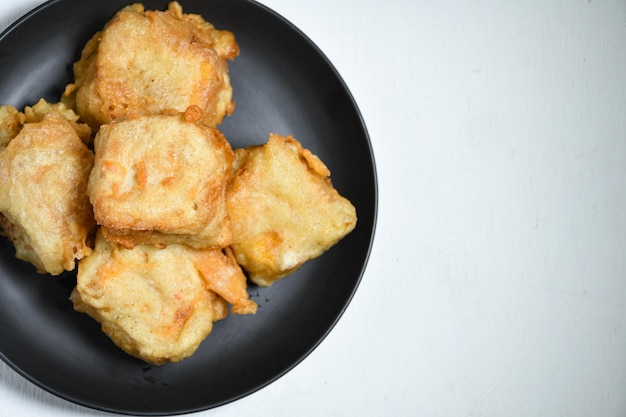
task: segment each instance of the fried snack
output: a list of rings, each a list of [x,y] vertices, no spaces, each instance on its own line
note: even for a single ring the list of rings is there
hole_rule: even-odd
[[[231,231],[225,203],[225,190],[231,174],[233,151],[224,136],[215,128],[192,122],[201,116],[201,111],[193,107],[183,114],[174,115],[144,116],[103,125],[94,139],[95,153],[95,163],[89,179],[88,193],[97,223],[103,227],[106,238],[131,248],[138,244],[166,245],[173,243],[186,244],[195,248],[226,247],[231,243]]]
[[[170,245],[162,249],[149,245],[139,245],[131,250],[108,241],[98,231],[94,253],[79,263],[77,285],[70,297],[76,310],[87,314],[100,323],[103,331],[124,351],[147,362],[155,364],[179,361],[193,354],[204,339],[211,333],[214,322],[226,317],[228,313],[227,301],[233,303],[233,313],[255,313],[257,304],[248,299],[243,272],[220,250],[194,250],[182,245]]]
[[[233,60],[239,53],[239,47],[232,32],[217,29],[198,15],[183,13],[180,5],[176,2],[170,2],[167,11],[145,11],[143,4],[133,4],[122,9],[85,45],[80,58],[74,65],[75,82],[67,86],[62,100],[70,106],[75,106],[77,112],[95,131],[100,125],[122,118],[176,111],[181,112],[193,105],[202,108],[205,125],[216,125],[234,110],[227,60]]]
[[[235,150],[234,172],[227,194],[227,207],[231,220],[233,239],[232,247],[237,261],[248,273],[251,280],[261,286],[267,286],[293,272],[305,262],[319,256],[354,229],[357,220],[355,207],[334,189],[329,178],[330,172],[318,157],[302,147],[300,143],[292,137],[272,134],[265,145]]]
[[[35,106],[26,108],[25,113],[20,113],[20,123],[19,132],[0,153],[0,223],[5,233],[12,241],[16,250],[16,257],[32,263],[40,273],[58,274],[75,269],[75,261],[90,253],[89,240],[90,233],[95,227],[92,210],[86,195],[87,179],[93,164],[93,154],[84,143],[89,139],[78,135],[88,133],[90,129],[67,119],[59,108],[42,101]]]

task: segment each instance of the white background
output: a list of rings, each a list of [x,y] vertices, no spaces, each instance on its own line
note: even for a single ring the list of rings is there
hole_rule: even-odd
[[[379,214],[376,237],[367,271],[350,307],[330,335],[304,362],[273,384],[237,402],[198,414],[202,416],[551,416],[626,416],[626,61],[626,2],[622,0],[481,1],[263,0],[267,5],[295,24],[320,47],[336,67],[353,93],[369,130],[378,168]],[[0,415],[46,416],[107,415],[63,401],[32,385],[0,362]],[[0,25],[2,29],[41,1],[14,0],[0,3]]]

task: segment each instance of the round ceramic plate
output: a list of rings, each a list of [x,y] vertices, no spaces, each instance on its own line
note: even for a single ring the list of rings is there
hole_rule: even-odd
[[[71,272],[57,278],[35,273],[31,265],[15,259],[13,247],[7,239],[0,239],[0,355],[7,364],[36,385],[69,401],[97,409],[130,414],[159,415],[193,412],[225,404],[262,388],[287,372],[315,348],[334,326],[355,293],[369,256],[376,221],[377,189],[374,160],[366,129],[351,95],[333,66],[307,37],[286,20],[264,6],[249,0],[180,0],[184,12],[199,14],[219,28],[234,31],[242,53],[229,65],[237,110],[219,126],[235,148],[266,142],[269,133],[292,134],[329,166],[334,186],[356,206],[359,219],[356,229],[336,246],[289,277],[267,289],[249,285],[250,296],[260,305],[256,316],[230,316],[216,324],[213,331],[192,357],[180,362],[153,367],[122,352],[100,330],[98,324],[86,315],[75,313],[68,298],[76,277]],[[128,0],[54,0],[40,6],[9,27],[0,37],[0,104],[10,104],[20,109],[41,99],[57,102],[65,85],[72,81],[71,64],[76,61],[85,42]],[[144,1],[145,8],[164,10],[168,1]]]

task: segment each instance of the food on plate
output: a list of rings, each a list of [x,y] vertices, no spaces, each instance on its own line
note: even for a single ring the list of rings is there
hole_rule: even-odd
[[[211,333],[214,322],[228,316],[228,303],[232,303],[232,313],[249,314],[256,312],[256,303],[248,299],[243,271],[220,249],[195,250],[183,245],[172,244],[162,248],[151,245],[139,245],[130,250],[106,240],[100,230],[96,237],[95,251],[79,263],[76,287],[70,296],[76,310],[87,314],[100,323],[103,331],[124,351],[147,362],[155,364],[179,361],[193,354],[203,340]]]
[[[139,3],[122,8],[85,46],[73,67],[75,80],[65,88],[60,103],[41,101],[20,111],[9,105],[0,106],[0,227],[14,244],[17,258],[33,263],[38,272],[56,275],[78,268],[77,283],[70,297],[75,310],[93,317],[114,343],[131,355],[153,364],[179,361],[193,354],[212,330],[214,323],[230,314],[255,314],[258,306],[247,294],[248,279],[260,286],[268,286],[297,270],[302,264],[323,254],[357,226],[356,208],[332,186],[327,165],[292,137],[271,134],[266,144],[235,150],[216,126],[235,110],[227,63],[240,53],[233,33],[217,29],[198,15],[183,13],[180,4],[171,1],[166,11],[148,11]]]
[[[235,150],[234,172],[227,194],[227,208],[231,219],[233,240],[232,248],[238,263],[244,268],[253,282],[261,286],[267,286],[293,272],[308,260],[318,257],[354,229],[357,219],[355,207],[332,186],[330,179],[330,171],[319,158],[306,149],[293,137],[271,134],[267,144]]]
[[[219,30],[198,15],[183,13],[180,3],[170,2],[167,11],[146,10],[142,4],[136,3],[122,9],[98,32],[85,45],[80,58],[74,65],[74,82],[67,86],[62,100],[71,107],[95,130],[101,125],[121,118],[175,111],[181,112],[194,104],[202,109],[204,122],[211,125],[218,125],[225,115],[231,114],[234,109],[227,60],[233,60],[239,53],[239,47],[233,34],[225,30]]]
[[[84,143],[88,141],[90,129],[75,122],[76,116],[59,104],[54,105],[41,101],[32,107],[26,107],[24,113],[18,113],[8,110],[9,118],[21,120],[16,128],[13,123],[3,123],[2,132],[17,131],[0,154],[0,220],[4,233],[14,244],[17,258],[30,262],[35,266],[38,272],[55,275],[74,269],[76,261],[90,254],[89,237],[95,225],[91,206],[86,195],[87,180],[93,164],[93,154]],[[11,129],[5,129],[5,125],[10,125]]]
[[[193,105],[184,114],[141,116],[104,125],[99,130],[94,140],[95,158],[94,167],[89,178],[88,193],[97,223],[102,227],[106,238],[129,247],[139,244],[167,245],[173,243],[179,243],[198,248],[225,247],[231,243],[231,231],[225,203],[226,186],[231,174],[233,151],[225,138],[216,128],[205,126],[197,120],[203,112]]]

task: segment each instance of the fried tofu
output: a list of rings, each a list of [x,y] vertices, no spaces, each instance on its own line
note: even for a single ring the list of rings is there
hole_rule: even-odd
[[[195,122],[201,112],[198,108],[190,108],[188,112],[177,115],[144,116],[112,123],[101,127],[94,140],[95,152],[95,163],[89,179],[88,193],[97,223],[102,226],[107,238],[130,248],[138,244],[166,245],[173,243],[185,244],[197,248],[226,248],[231,242],[232,238],[229,218],[226,211],[225,192],[232,171],[233,151],[226,139],[217,129]]]
[[[141,245],[128,249],[107,240],[98,231],[94,253],[79,262],[76,288],[72,291],[71,299],[76,310],[87,314],[99,322],[103,331],[124,351],[147,362],[155,364],[179,361],[193,354],[201,343],[212,331],[214,322],[228,316],[228,302],[233,303],[233,313],[254,314],[257,304],[247,298],[246,279],[240,268],[220,250],[195,250],[183,245],[172,245],[162,248],[151,245]]]
[[[232,247],[236,260],[247,272],[252,281],[261,286],[268,286],[296,270],[306,261],[318,257],[354,229],[357,219],[355,207],[332,186],[328,169],[319,158],[306,149],[293,137],[272,134],[265,145],[235,150],[234,173],[227,192],[227,206],[231,221],[233,240]]]
[[[117,119],[175,111],[180,112],[193,105],[202,109],[204,122],[208,125],[217,125],[234,110],[227,60],[233,60],[239,53],[239,47],[232,32],[217,29],[198,15],[183,13],[180,4],[171,1],[166,11],[145,10],[143,5],[137,3],[122,9],[97,33],[86,44],[79,60],[74,65],[75,82],[67,86],[62,100],[70,106],[75,106],[76,112],[96,131],[101,124],[109,123]]]
[[[12,241],[16,250],[16,257],[34,264],[38,272],[55,275],[75,269],[75,261],[89,254],[91,250],[89,243],[91,233],[95,226],[92,210],[86,193],[88,176],[93,165],[93,154],[87,146],[89,127],[79,125],[65,116],[63,106],[56,106],[42,101],[35,106],[26,108],[25,113],[20,113],[19,131],[0,153],[0,223],[5,233]],[[73,113],[67,113],[74,119]]]

